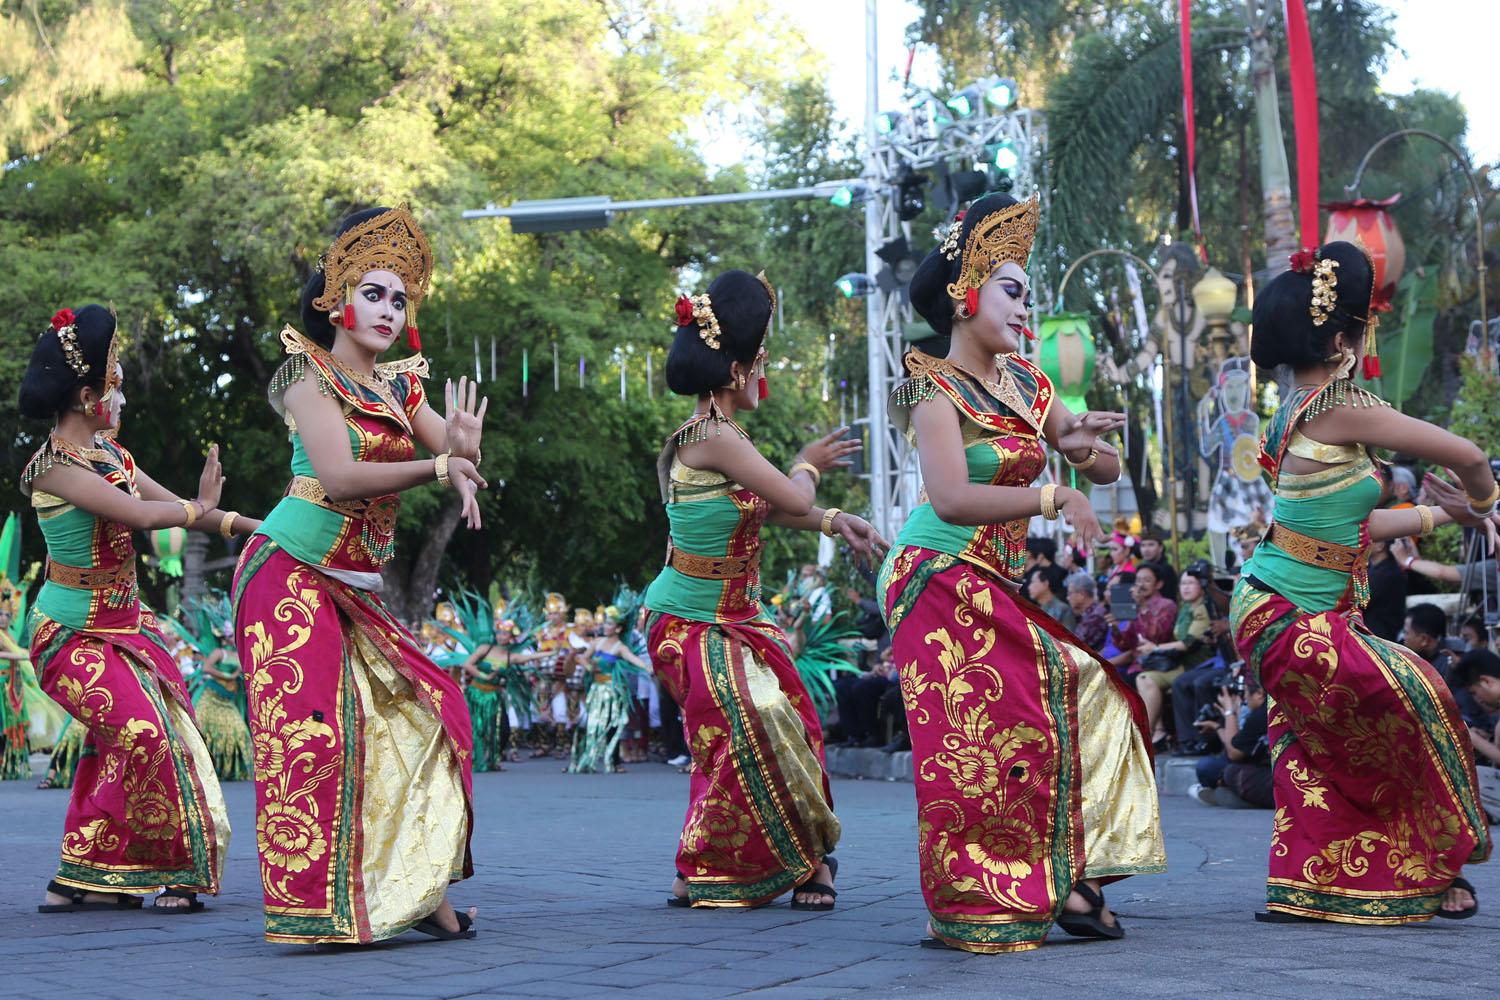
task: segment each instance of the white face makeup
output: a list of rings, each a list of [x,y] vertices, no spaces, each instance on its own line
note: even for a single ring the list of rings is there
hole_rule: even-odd
[[[341,331],[343,335],[365,350],[377,355],[390,348],[405,330],[407,299],[405,285],[399,275],[387,270],[372,270],[362,275],[353,290],[354,324],[352,329]]]

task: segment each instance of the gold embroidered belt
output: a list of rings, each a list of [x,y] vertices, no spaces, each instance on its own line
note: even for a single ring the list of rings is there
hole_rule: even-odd
[[[684,575],[698,579],[719,580],[742,578],[758,572],[760,561],[760,550],[751,555],[739,557],[708,557],[685,552],[669,544],[667,564]]]
[[[134,562],[128,561],[110,569],[91,567],[74,567],[49,560],[47,566],[48,579],[61,585],[77,589],[100,591],[134,586],[136,578]]]
[[[316,478],[302,475],[295,475],[291,483],[287,495],[311,502],[319,506],[347,517],[359,519],[365,517],[368,508],[372,502],[367,500],[338,501],[330,498]]]
[[[1352,572],[1360,552],[1358,548],[1325,541],[1299,533],[1279,523],[1273,522],[1266,534],[1265,539],[1294,558],[1309,565],[1345,572]]]

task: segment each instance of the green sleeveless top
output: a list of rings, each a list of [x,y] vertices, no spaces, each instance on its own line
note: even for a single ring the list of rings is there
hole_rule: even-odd
[[[969,482],[982,485],[1027,486],[1044,470],[1047,458],[1039,437],[1054,398],[1053,387],[1044,372],[1014,354],[1002,357],[1001,382],[990,382],[963,371],[945,359],[935,358],[914,349],[904,359],[912,377],[895,390],[887,406],[889,417],[915,447],[917,441],[909,420],[912,407],[941,393],[959,410]],[[903,546],[921,547],[962,558],[1006,579],[1018,579],[1024,562],[1028,518],[990,526],[954,525],[941,520],[925,497],[926,492],[899,533],[892,553]]]
[[[271,381],[270,401],[287,424],[292,449],[291,468],[293,478],[283,499],[269,513],[256,533],[270,537],[298,561],[341,573],[347,582],[374,590],[381,566],[392,557],[399,494],[352,501],[332,501],[317,481],[298,428],[281,401],[287,388],[312,370],[322,393],[340,401],[353,459],[361,462],[391,462],[411,460],[415,453],[412,421],[426,401],[421,379],[427,372],[427,363],[420,355],[390,364],[377,365],[373,379],[353,371],[320,346],[288,327],[280,336],[288,357]]]
[[[700,622],[741,623],[766,615],[761,602],[759,563],[762,545],[759,531],[771,506],[762,498],[719,473],[687,466],[675,455],[678,444],[705,436],[711,417],[706,414],[687,423],[672,436],[657,465],[670,531],[667,563],[646,591],[644,602],[649,609]],[[732,421],[723,421],[743,436],[749,436]]]
[[[133,457],[121,444],[105,438],[97,438],[93,448],[82,448],[53,435],[31,458],[22,475],[22,492],[28,494],[48,550],[48,573],[30,612],[74,630],[137,630],[140,615],[134,568],[135,553],[130,529],[125,525],[97,517],[53,495],[31,487],[32,481],[56,464],[72,464],[97,474],[110,484],[138,498]],[[115,571],[119,578],[114,585],[97,589],[68,585],[67,579],[78,576],[78,571]]]
[[[1368,599],[1363,551],[1369,542],[1363,526],[1382,495],[1382,484],[1369,450],[1359,446],[1332,446],[1308,439],[1300,430],[1301,423],[1335,405],[1383,406],[1385,401],[1357,387],[1329,382],[1318,388],[1299,388],[1273,415],[1263,439],[1261,464],[1273,474],[1275,499],[1274,522],[1313,539],[1361,550],[1353,572],[1309,564],[1267,538],[1258,545],[1243,569],[1306,612],[1335,610],[1352,584],[1354,604],[1361,606]],[[1281,471],[1282,458],[1289,453],[1329,463],[1330,467],[1302,475]]]

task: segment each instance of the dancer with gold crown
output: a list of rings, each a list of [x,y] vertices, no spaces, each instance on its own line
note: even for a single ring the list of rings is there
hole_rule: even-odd
[[[1030,518],[1065,519],[1085,549],[1102,540],[1101,526],[1084,492],[1054,484],[1031,486],[1046,467],[1045,443],[1062,453],[1071,467],[1094,483],[1111,483],[1120,475],[1117,453],[1100,438],[1124,425],[1123,413],[1069,413],[1044,373],[1017,353],[1027,329],[1031,298],[1026,266],[1038,219],[1038,204],[995,193],[977,201],[950,229],[942,246],[925,257],[911,282],[912,304],[939,336],[952,336],[945,359],[913,351],[904,359],[909,376],[887,404],[891,420],[917,448],[926,491],[882,566],[880,580],[913,746],[922,891],[930,914],[927,943],[975,952],[1021,951],[1039,946],[1054,923],[1075,936],[1117,938],[1124,933],[1104,902],[1101,885],[1125,876],[1166,869],[1144,712],[1138,697],[1109,666],[1018,591]]]
[[[587,646],[587,641],[575,624],[568,619],[569,603],[561,593],[550,592],[545,595],[543,609],[546,619],[535,635],[536,666],[532,679],[532,696],[527,720],[528,738],[532,759],[553,755],[563,758],[566,723],[566,681],[575,672],[577,654]],[[562,706],[561,719],[555,717],[554,702]]]
[[[821,723],[781,632],[760,601],[761,525],[766,522],[842,538],[861,559],[870,559],[885,542],[867,521],[839,510],[814,505],[820,477],[860,447],[839,429],[807,445],[785,474],[762,455],[735,419],[736,412],[755,409],[769,393],[764,361],[776,297],[765,277],[733,269],[714,279],[705,294],[678,299],[676,331],[665,371],[672,392],[697,398],[694,413],[669,438],[657,463],[670,529],[667,564],[646,592],[651,664],[681,708],[693,763],[688,811],[677,852],[677,875],[669,906],[758,907],[793,889],[793,908],[830,911],[835,904],[833,851],[841,833],[826,777]]]
[[[611,773],[626,771],[617,761],[617,753],[631,716],[633,679],[640,672],[650,673],[651,666],[643,657],[644,649],[632,649],[627,640],[626,629],[635,616],[639,598],[622,606],[618,603],[604,607],[597,616],[601,634],[594,639],[580,657],[588,675],[588,687],[583,706],[585,719],[583,726],[574,736],[569,773]]]
[[[1251,357],[1261,367],[1291,366],[1294,388],[1267,424],[1260,461],[1272,475],[1276,501],[1273,521],[1246,564],[1231,601],[1231,622],[1238,649],[1269,695],[1275,805],[1266,911],[1256,918],[1279,923],[1308,919],[1367,924],[1392,924],[1472,916],[1478,909],[1473,887],[1461,876],[1463,865],[1487,860],[1491,847],[1468,731],[1446,683],[1419,654],[1370,633],[1360,613],[1369,598],[1366,552],[1372,541],[1428,533],[1445,522],[1480,526],[1492,544],[1498,487],[1484,452],[1472,442],[1438,426],[1404,415],[1351,380],[1362,358],[1365,378],[1377,377],[1375,267],[1366,249],[1343,241],[1294,255],[1292,269],[1279,275],[1256,297]],[[1429,475],[1424,486],[1439,506],[1378,510],[1383,489],[1373,449],[1387,448],[1457,472],[1460,488]]]
[[[32,661],[41,667],[43,688],[87,730],[65,825],[61,863],[40,912],[139,908],[141,895],[161,889],[154,906],[179,913],[203,909],[197,893],[217,894],[229,833],[227,813],[210,757],[193,717],[188,693],[153,613],[138,599],[132,532],[174,526],[228,534],[251,530],[257,522],[217,508],[223,481],[216,445],[209,448],[194,500],[182,499],[153,480],[113,438],[125,400],[115,315],[100,304],[58,311],[33,350],[19,393],[22,414],[55,422],[50,433],[22,473],[22,492],[30,498],[49,551],[46,576],[31,613]]]
[[[447,419],[427,405],[420,352],[393,364],[378,360],[403,335],[413,352],[421,351],[415,316],[428,289],[433,260],[427,239],[405,205],[357,212],[345,219],[302,296],[303,334],[287,326],[280,338],[288,357],[271,380],[270,400],[287,425],[292,445],[291,485],[242,552],[234,583],[236,636],[246,681],[255,756],[257,824],[267,940],[296,943],[371,943],[415,929],[439,939],[473,937],[472,913],[456,913],[446,898],[448,884],[471,875],[471,731],[464,694],[378,599],[381,566],[391,558],[401,491],[435,480],[462,496],[461,516],[472,529],[481,525],[476,492],[487,485],[477,470],[483,403],[466,379],[446,388]],[[437,457],[415,459],[418,442]]]

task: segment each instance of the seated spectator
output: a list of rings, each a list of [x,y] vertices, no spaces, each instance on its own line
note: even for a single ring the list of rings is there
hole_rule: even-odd
[[[878,602],[871,598],[861,596],[855,588],[848,587],[845,594],[857,610],[857,617],[853,627],[864,639],[876,642],[878,651],[890,646],[890,639],[882,610]]]
[[[1164,536],[1161,530],[1153,526],[1144,532],[1139,542],[1140,562],[1158,564],[1164,568],[1173,581],[1168,591],[1176,591],[1178,572],[1166,557]]]
[[[1227,642],[1220,642],[1219,633],[1227,634],[1228,621],[1222,617],[1217,604],[1210,598],[1200,601],[1208,619],[1202,639],[1201,652],[1184,660],[1184,672],[1171,682],[1170,699],[1178,748],[1173,752],[1178,755],[1201,755],[1220,748],[1202,739],[1202,734],[1194,728],[1204,709],[1215,703],[1220,689],[1229,676],[1229,665],[1225,659],[1225,652],[1232,657],[1234,652]],[[1212,581],[1212,566],[1206,561],[1201,560],[1189,566],[1179,581],[1184,604],[1174,629],[1180,640],[1183,629],[1183,614],[1196,602],[1192,595],[1196,590],[1206,592]],[[1190,635],[1195,632],[1198,613],[1194,611],[1194,622],[1186,629]]]
[[[1064,546],[1059,555],[1058,563],[1070,577],[1075,572],[1087,571],[1086,557],[1083,551],[1075,546],[1070,544]]]
[[[891,742],[880,748],[884,753],[907,752],[912,750],[909,734],[908,723],[899,681],[885,691],[880,700],[880,717],[892,720],[895,735]]]
[[[881,747],[885,742],[879,728],[879,709],[884,693],[898,685],[892,650],[888,645],[880,654],[879,659],[873,669],[859,674],[844,673],[835,679],[835,695],[844,739],[833,745],[869,748]]]
[[[1478,763],[1488,762],[1491,767],[1500,767],[1500,749],[1496,743],[1496,723],[1500,718],[1500,656],[1486,649],[1477,649],[1464,653],[1455,663],[1449,673],[1448,681],[1469,730]]]
[[[1459,638],[1464,646],[1466,651],[1476,649],[1489,649],[1489,631],[1478,616],[1471,616],[1460,625]]]
[[[1073,626],[1073,633],[1084,645],[1097,652],[1104,649],[1109,629],[1107,607],[1097,599],[1095,580],[1085,572],[1079,571],[1068,577],[1065,582],[1066,600],[1077,624]]]
[[[1167,592],[1174,583],[1165,567],[1154,563],[1143,563],[1137,567],[1132,593],[1137,611],[1136,619],[1123,623],[1116,622],[1112,613],[1107,618],[1110,628],[1109,638],[1119,652],[1108,658],[1117,668],[1124,670],[1140,692],[1146,682],[1156,687],[1155,711],[1148,702],[1147,711],[1154,742],[1159,740],[1161,693],[1181,671],[1169,654],[1154,655],[1156,646],[1174,641],[1174,630],[1178,612],[1177,604]],[[1145,682],[1135,682],[1134,677],[1142,672],[1154,675]]]
[[[1051,538],[1040,536],[1028,536],[1026,540],[1026,556],[1023,565],[1023,571],[1029,571],[1037,566],[1051,566],[1055,564],[1057,556],[1057,542]]]
[[[1271,753],[1268,742],[1268,716],[1265,691],[1251,679],[1244,678],[1244,700],[1229,686],[1222,688],[1217,702],[1218,718],[1198,722],[1200,730],[1217,738],[1225,748],[1223,753],[1202,758],[1197,765],[1198,783],[1188,791],[1205,804],[1239,808],[1273,808]]]
[[[1065,588],[1066,575],[1060,566],[1051,564],[1034,568],[1027,590],[1027,596],[1044,611],[1065,628],[1072,629],[1076,622],[1068,604],[1062,598]]]
[[[1402,643],[1425,659],[1441,677],[1446,678],[1454,658],[1447,647],[1446,638],[1447,616],[1441,609],[1431,603],[1420,603],[1407,609],[1402,636]]]
[[[1141,671],[1136,676],[1136,687],[1142,698],[1154,736],[1160,730],[1166,692],[1188,671],[1215,657],[1210,634],[1211,615],[1207,600],[1206,588],[1211,578],[1211,568],[1206,563],[1194,564],[1195,572],[1184,573],[1179,582],[1181,603],[1174,621],[1172,639],[1159,644],[1143,636],[1137,646]],[[1189,742],[1197,735],[1186,727],[1176,734],[1179,742]]]
[[[1391,555],[1388,541],[1372,540],[1367,548],[1370,599],[1363,613],[1365,624],[1374,635],[1395,642],[1404,618],[1407,593],[1407,579],[1399,563]]]
[[[1117,519],[1117,529],[1107,543],[1108,564],[1100,573],[1099,581],[1102,594],[1107,595],[1110,584],[1133,579],[1136,569],[1135,559],[1137,542],[1135,538],[1119,530],[1118,526],[1124,519]]]

